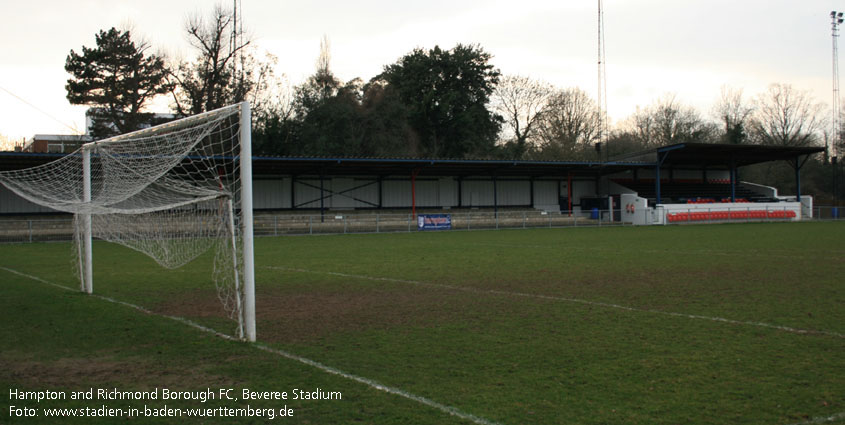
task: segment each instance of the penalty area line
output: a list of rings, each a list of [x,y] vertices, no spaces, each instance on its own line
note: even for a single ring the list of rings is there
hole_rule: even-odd
[[[367,386],[373,389],[404,398],[427,406],[461,419],[480,425],[500,425],[502,424],[468,413],[464,412],[457,408],[440,403],[425,397],[419,396],[401,389],[382,384],[377,381],[345,372],[341,370],[301,356],[282,350],[270,347],[260,343],[250,343],[253,348],[316,368],[324,372],[344,378]],[[170,319],[196,329],[230,341],[241,341],[234,336],[228,335],[181,317],[157,313],[138,305],[96,294],[88,294],[98,299],[130,308],[148,315]],[[66,286],[57,284],[35,276],[20,272],[16,270],[0,266],[0,269],[19,276],[72,292],[77,290]]]
[[[272,269],[302,273],[324,274],[342,277],[363,279],[377,281],[401,283],[447,289],[451,290],[483,294],[538,299],[579,304],[637,312],[656,314],[689,319],[702,320],[739,325],[760,327],[798,334],[807,335],[824,335],[845,339],[845,334],[829,331],[811,330],[784,326],[761,322],[735,320],[714,316],[708,316],[665,311],[653,309],[645,309],[610,303],[591,301],[581,299],[539,294],[469,287],[412,280],[370,276],[326,271],[318,271],[277,266],[264,266],[263,269]]]

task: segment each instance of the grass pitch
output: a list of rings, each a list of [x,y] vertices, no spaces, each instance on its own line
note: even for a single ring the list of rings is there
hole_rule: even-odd
[[[256,240],[258,339],[265,350],[243,343],[229,341],[157,314],[182,317],[229,335],[235,325],[224,317],[209,279],[211,259],[204,257],[176,271],[162,270],[143,255],[107,243],[95,243],[94,293],[146,308],[155,315],[51,285],[43,281],[76,289],[68,244],[0,245],[0,375],[0,388],[77,391],[92,388],[205,390],[227,388],[262,391],[321,390],[342,392],[343,400],[286,400],[295,415],[270,421],[292,423],[460,424],[608,424],[762,424],[845,423],[845,225],[841,223],[778,223],[652,227],[550,229],[264,238]],[[0,423],[99,423],[91,418],[61,419],[12,417],[3,402]],[[232,423],[232,418],[194,420],[184,418],[132,418],[133,422]],[[36,407],[79,407],[105,404],[67,400],[27,404]],[[278,401],[251,401],[251,407],[282,407]],[[201,405],[242,407],[242,403],[214,400]],[[0,401],[23,406],[3,390]],[[174,401],[167,405],[197,407],[196,401]],[[105,402],[115,408],[139,402]],[[376,389],[378,385],[389,387],[400,395]]]

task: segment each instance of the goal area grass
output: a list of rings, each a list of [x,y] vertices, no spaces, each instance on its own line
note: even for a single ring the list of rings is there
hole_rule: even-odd
[[[79,293],[69,243],[0,244],[0,423],[233,423],[233,417],[44,417],[44,408],[215,408],[292,409],[292,417],[239,418],[238,423],[509,424],[766,424],[845,423],[845,222],[816,222],[549,229],[271,237],[255,239],[257,344],[220,337],[234,334],[236,324],[225,316],[210,278],[212,257],[209,253],[181,268],[167,271],[142,254],[101,240],[94,243],[94,296]],[[232,388],[240,400],[19,400],[10,391],[84,392],[90,389],[140,392],[167,389],[195,394]],[[242,399],[242,390],[289,393],[287,400]],[[292,399],[294,390],[343,394],[340,399]],[[36,417],[15,416],[11,406],[38,408]]]

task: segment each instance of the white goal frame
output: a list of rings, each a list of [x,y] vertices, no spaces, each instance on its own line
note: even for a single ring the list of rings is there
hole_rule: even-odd
[[[251,141],[251,113],[248,101],[237,104],[145,129],[86,144],[81,147],[81,199],[66,201],[48,195],[42,197],[25,188],[26,183],[33,187],[32,179],[27,180],[27,175],[0,175],[0,181],[26,199],[67,212],[74,212],[81,228],[77,233],[80,242],[77,246],[78,263],[82,292],[93,294],[93,216],[97,211],[96,201],[92,201],[92,152],[96,152],[98,146],[106,146],[159,130],[164,131],[195,120],[199,122],[204,119],[228,109],[238,108],[240,114],[237,131],[240,147],[233,149],[231,160],[239,167],[240,189],[238,200],[240,204],[240,251],[238,244],[234,218],[233,198],[228,199],[228,220],[227,227],[231,240],[226,242],[232,252],[233,278],[239,325],[238,330],[239,337],[251,342],[256,341],[255,306],[255,290],[253,214],[252,162]],[[73,204],[64,209],[63,202]]]

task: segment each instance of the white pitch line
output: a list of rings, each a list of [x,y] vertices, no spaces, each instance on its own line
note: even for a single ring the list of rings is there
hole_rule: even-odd
[[[762,257],[819,260],[817,259],[841,260],[845,254],[844,252],[841,256],[826,256],[829,252],[815,256],[807,256],[773,253],[762,253],[758,251],[724,251],[703,249],[693,250],[666,250],[648,249],[646,250],[638,249],[639,253],[664,254],[668,253],[688,255],[706,255],[736,257],[738,256],[753,257]],[[476,242],[467,244],[471,245],[510,248],[520,248],[543,249],[586,250],[593,251],[616,252],[621,251],[620,249],[592,246],[564,247],[560,246],[548,245],[517,244],[495,243],[486,243]]]
[[[792,333],[810,335],[814,334],[845,338],[845,334],[829,331],[821,331],[796,328],[759,322],[736,320],[713,316],[708,316],[673,312],[651,309],[644,309],[616,304],[591,301],[579,299],[548,295],[478,288],[410,280],[380,277],[325,271],[317,271],[277,266],[264,266],[265,269],[273,269],[305,273],[327,274],[342,277],[400,283],[441,288],[459,291],[476,293],[540,299],[553,301],[566,302],[638,312],[657,314],[691,319],[704,320],[731,324],[752,326],[773,329]]]
[[[64,290],[71,291],[75,291],[75,289],[67,287],[63,285],[56,284],[52,282],[47,281],[38,277],[25,274],[15,270],[0,266],[0,269],[4,270],[10,273],[33,280],[53,286]]]
[[[261,344],[254,344],[256,348],[288,358],[319,369],[332,374],[364,384],[372,388],[409,399],[457,417],[482,425],[499,425],[498,423],[471,414],[465,413],[453,407],[445,405],[424,397],[415,395],[406,391],[397,388],[386,386],[370,379],[346,373],[335,368],[321,364],[321,363],[273,348],[268,347]]]
[[[398,388],[385,385],[371,379],[347,373],[341,370],[295,354],[258,343],[250,344],[257,349],[305,364],[331,374],[366,385],[371,388],[408,399],[456,417],[481,425],[501,425],[501,424],[472,414],[466,413],[454,407],[439,403],[428,398],[416,395]],[[157,313],[138,305],[91,293],[90,296],[109,302],[121,305],[149,315],[170,319],[221,338],[232,341],[240,341],[235,337],[228,335],[181,317]],[[74,289],[48,281],[38,277],[0,266],[0,269],[16,275],[70,291],[76,291]]]
[[[830,416],[813,418],[807,421],[803,422],[790,424],[791,425],[811,425],[820,424],[837,421],[841,419],[845,419],[845,412],[841,412]]]

